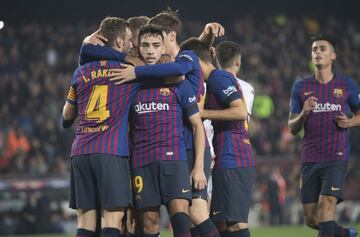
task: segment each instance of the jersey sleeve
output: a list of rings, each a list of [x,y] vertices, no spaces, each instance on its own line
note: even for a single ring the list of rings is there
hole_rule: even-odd
[[[190,72],[194,69],[194,60],[191,54],[187,53],[180,53],[177,57],[175,61],[176,62],[151,65],[147,65],[135,67],[135,71],[136,75],[137,78],[142,77],[158,77],[179,76],[184,75]]]
[[[300,96],[300,92],[299,83],[301,82],[297,81],[299,82],[295,82],[291,90],[290,107],[290,112],[293,113],[297,114],[301,113],[302,107],[302,105]]]
[[[208,88],[214,93],[221,103],[226,105],[229,106],[231,102],[238,99],[242,99],[242,91],[237,90],[237,87],[233,82],[230,76],[226,74],[222,73],[218,73],[217,76],[209,78],[208,83]]]
[[[348,99],[348,102],[352,112],[355,113],[356,113],[360,112],[360,91],[359,87],[353,80],[349,79],[348,83],[350,91],[350,95]]]
[[[183,110],[186,117],[190,117],[195,114],[199,112],[198,106],[196,101],[196,97],[194,93],[190,83],[189,82],[185,80],[179,84],[177,90],[177,94],[180,105]]]
[[[122,62],[124,62],[125,56],[126,58],[126,53],[120,52],[110,47],[106,46],[102,46],[96,45],[87,44],[81,46],[80,51],[79,61],[79,65],[82,65],[86,63],[94,61],[107,60],[112,60]]]

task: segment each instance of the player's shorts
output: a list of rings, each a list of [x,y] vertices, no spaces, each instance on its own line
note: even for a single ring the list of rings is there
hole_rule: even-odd
[[[254,167],[244,167],[240,168],[214,169],[212,177],[213,187],[211,203],[210,214],[211,219],[215,222],[238,222],[247,223],[250,205],[252,189],[253,185]]]
[[[347,166],[347,161],[325,161],[327,162],[315,163],[301,163],[301,170],[300,185],[302,202],[303,204],[310,203],[317,203],[320,195],[324,195],[333,196],[337,198],[339,203],[343,201],[342,196],[342,192],[344,185]]]
[[[207,180],[209,180],[211,169],[210,170],[211,162],[211,158],[212,160],[210,148],[206,148],[205,150],[204,159],[204,172]],[[207,188],[201,189],[203,190],[195,189],[196,188],[192,187],[192,199],[201,198],[207,201],[208,197],[208,195]],[[187,157],[189,168],[190,173],[192,169],[194,164],[194,160],[195,154],[194,155],[195,150],[187,150]]]
[[[191,204],[191,191],[189,171],[187,161],[178,160],[174,161],[155,161],[143,167],[135,168],[133,170],[133,180],[132,184],[134,191],[135,207],[138,209],[149,207],[156,207],[162,205],[166,205],[173,199],[187,199]]]
[[[71,158],[70,198],[70,208],[75,209],[82,209],[86,210],[99,209],[111,209],[128,207],[131,201],[130,172],[129,163],[127,157],[120,157],[107,154],[94,154],[90,155],[86,155],[76,156]]]

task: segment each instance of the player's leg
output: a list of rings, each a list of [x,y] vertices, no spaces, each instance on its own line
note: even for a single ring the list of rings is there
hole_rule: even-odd
[[[173,235],[174,237],[185,236],[189,237],[191,236],[190,227],[190,223],[191,221],[189,217],[189,200],[185,199],[173,199],[167,203],[167,209],[169,214],[170,220],[173,230]]]
[[[304,218],[305,224],[309,227],[313,229],[319,229],[318,208],[318,202],[321,188],[320,169],[320,165],[315,163],[302,163],[300,170],[300,184],[301,196],[303,208]]]
[[[153,236],[154,237],[159,236],[160,230],[160,207],[158,206],[156,207],[152,207],[146,208],[141,210],[140,214],[142,218],[143,232],[147,237]]]
[[[171,223],[173,228],[173,232],[174,236],[190,236],[190,228],[189,207],[192,197],[188,164],[186,160],[180,160],[176,161],[161,161],[161,170],[160,185],[162,193],[162,203],[166,205],[169,215]]]
[[[126,210],[129,206],[131,202],[130,175],[130,170],[127,157],[121,157],[105,154],[96,154],[92,156],[91,163],[94,174],[95,172],[97,183],[97,190],[101,207],[101,236],[106,237],[114,237],[125,236],[124,228],[125,229],[124,219]]]
[[[139,212],[133,207],[129,208],[128,208],[126,216],[126,226],[127,236],[130,237],[140,236],[143,232],[142,218]]]
[[[352,228],[346,228],[339,225],[335,222],[335,212],[337,203],[342,202],[342,192],[344,185],[347,166],[346,161],[332,161],[324,164],[321,170],[321,181],[322,179],[321,189],[318,206],[319,230],[320,236],[325,235],[340,237],[355,236],[357,231]]]
[[[76,156],[71,158],[71,166],[70,189],[70,208],[77,210],[77,231],[76,236],[95,237],[96,221],[96,207],[97,209],[96,185],[95,185],[89,161],[90,157],[88,156]]]
[[[136,227],[137,227],[134,232],[139,236],[146,234],[147,237],[154,236],[159,236],[160,232],[160,216],[161,196],[161,189],[159,186],[159,178],[160,166],[159,162],[155,162],[143,167],[133,169],[133,179],[132,186],[134,190],[134,205],[137,214],[135,219],[137,223],[135,223]]]
[[[191,233],[192,237],[199,236],[203,237],[210,236],[219,236],[218,230],[212,221],[209,216],[208,203],[207,197],[208,197],[207,189],[199,190],[192,188],[192,204],[189,210],[189,214],[191,221]],[[210,149],[205,149],[204,166],[204,171],[208,181],[210,176],[211,156]],[[187,156],[189,165],[189,169],[193,167],[193,158],[194,156],[193,151],[188,151]]]
[[[213,174],[213,192],[211,212],[212,219],[215,220],[221,235],[232,236],[246,237],[251,236],[248,227],[248,217],[250,205],[253,182],[254,167],[242,167],[244,168],[225,169],[215,170]],[[223,222],[226,222],[226,232],[224,233],[224,227]]]

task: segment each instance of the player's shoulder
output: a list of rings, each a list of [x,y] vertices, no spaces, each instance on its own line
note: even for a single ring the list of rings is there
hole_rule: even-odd
[[[190,82],[188,80],[184,80],[179,83],[175,84],[174,84],[170,87],[173,88],[175,92],[179,93],[182,92],[193,92],[192,86]]]
[[[345,82],[347,85],[352,86],[356,85],[356,83],[350,76],[343,74],[338,74],[337,72],[336,77],[343,82]]]
[[[194,52],[195,51],[189,50],[181,50],[178,55],[177,58],[181,59],[185,58],[189,60],[194,62],[198,61],[198,57],[197,56]]]
[[[306,85],[315,83],[317,81],[314,78],[314,76],[308,76],[304,77],[300,77],[296,79],[293,85],[293,89],[298,90],[300,90]]]

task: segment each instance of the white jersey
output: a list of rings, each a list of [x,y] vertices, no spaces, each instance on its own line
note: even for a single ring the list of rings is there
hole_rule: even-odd
[[[255,94],[253,86],[249,83],[239,78],[236,78],[242,90],[244,99],[249,116],[249,120],[250,120],[250,116],[252,113],[252,108],[254,100],[254,98]]]

